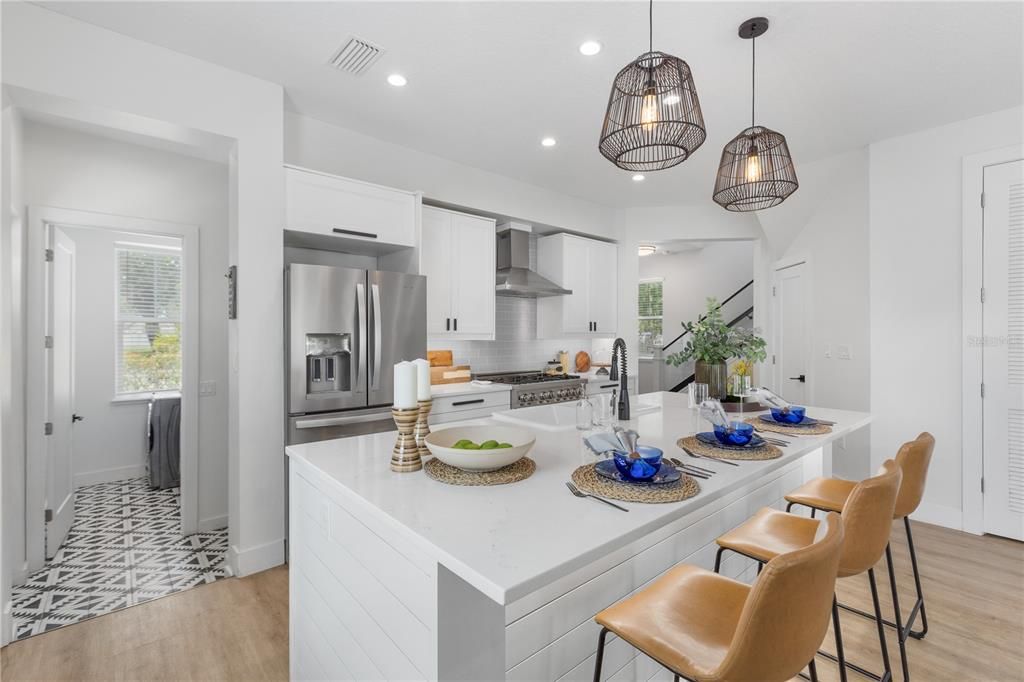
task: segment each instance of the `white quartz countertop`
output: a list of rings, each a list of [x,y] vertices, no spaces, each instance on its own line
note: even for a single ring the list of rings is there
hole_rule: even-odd
[[[512,388],[511,384],[492,383],[484,385],[477,384],[470,382],[431,385],[431,397],[450,396],[457,396],[475,394],[481,394],[499,392],[509,392]]]
[[[353,503],[348,511],[371,516],[389,526],[499,604],[507,604],[619,548],[824,445],[870,423],[867,413],[808,407],[808,415],[837,422],[830,435],[795,437],[779,460],[739,462],[739,467],[704,459],[699,465],[720,472],[708,480],[698,480],[702,492],[686,501],[672,504],[621,503],[631,511],[624,513],[592,500],[573,497],[564,485],[576,467],[596,460],[583,445],[578,432],[536,432],[537,442],[529,455],[538,465],[533,477],[515,484],[486,487],[459,487],[436,482],[421,472],[398,474],[390,471],[389,460],[396,433],[380,433],[286,447],[287,455],[318,471],[338,493]],[[662,409],[635,418],[628,424],[640,432],[640,443],[662,448],[668,456],[686,456],[675,445],[678,438],[711,428],[687,404],[687,396],[674,393],[647,394],[644,399],[661,401]]]

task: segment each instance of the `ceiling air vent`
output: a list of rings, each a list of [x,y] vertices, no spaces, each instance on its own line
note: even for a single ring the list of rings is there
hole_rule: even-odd
[[[337,69],[355,75],[360,75],[370,68],[383,53],[383,49],[378,46],[357,37],[351,37],[335,54],[327,64]]]

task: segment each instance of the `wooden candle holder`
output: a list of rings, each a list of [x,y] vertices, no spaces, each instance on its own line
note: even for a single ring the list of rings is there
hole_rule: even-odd
[[[419,406],[418,411],[418,418],[415,426],[414,433],[415,440],[419,453],[422,458],[431,454],[424,441],[425,437],[430,433],[428,419],[432,406],[432,399],[418,401]]]
[[[391,467],[392,471],[404,473],[422,470],[422,463],[414,432],[419,417],[420,407],[405,409],[392,408],[392,415],[398,430],[398,436],[395,443],[391,460]]]

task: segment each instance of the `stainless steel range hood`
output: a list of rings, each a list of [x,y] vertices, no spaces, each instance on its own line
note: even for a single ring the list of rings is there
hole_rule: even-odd
[[[517,229],[508,229],[497,233],[497,256],[496,295],[532,298],[572,294],[572,291],[559,286],[529,268],[529,232]]]

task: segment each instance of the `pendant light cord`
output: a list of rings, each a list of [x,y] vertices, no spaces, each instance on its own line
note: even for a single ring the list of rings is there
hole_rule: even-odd
[[[755,127],[755,113],[756,91],[756,37],[752,37],[751,41],[752,47],[752,83],[751,88],[752,92],[751,101],[751,127]]]
[[[653,52],[653,0],[649,0],[649,52]]]

